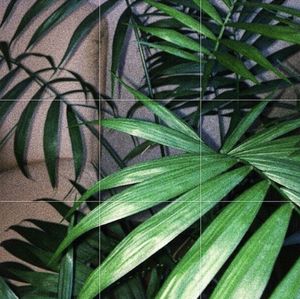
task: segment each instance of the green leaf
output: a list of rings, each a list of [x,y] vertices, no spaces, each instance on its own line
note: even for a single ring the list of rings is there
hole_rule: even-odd
[[[15,100],[11,102],[13,102],[17,99],[19,99],[23,93],[27,90],[33,81],[33,78],[31,77],[26,79],[25,79],[18,83],[4,95],[1,97],[4,101],[5,99],[8,100],[8,99]]]
[[[12,64],[10,55],[10,51],[8,43],[4,41],[0,41],[0,51],[1,51],[6,62],[9,70],[13,69],[12,68]]]
[[[12,38],[10,43],[12,43],[26,28],[36,16],[43,12],[44,10],[55,2],[54,0],[42,0],[44,1],[37,0],[26,12],[19,23],[15,33],[14,34]]]
[[[231,8],[232,4],[232,0],[222,0],[227,7],[230,8]]]
[[[145,2],[152,6],[153,6],[180,22],[184,25],[188,27],[201,34],[205,34],[206,36],[207,32],[209,32],[209,36],[207,36],[216,40],[216,36],[207,28],[202,28],[204,25],[187,14],[180,11],[167,5],[151,0],[145,0]],[[202,31],[206,29],[205,33]]]
[[[238,245],[250,226],[256,215],[267,192],[269,185],[268,181],[262,181],[249,189],[238,197],[235,201],[225,208],[215,219],[189,251],[178,264],[169,276],[157,296],[157,298],[180,298],[178,297],[198,298],[199,296],[217,273]],[[183,273],[180,275],[177,273]]]
[[[197,62],[199,63],[200,62],[200,58],[188,52],[178,48],[160,44],[155,43],[141,42],[139,43],[141,44],[150,47],[150,48],[154,48],[170,54],[187,60]],[[210,51],[205,48],[201,45],[200,46],[200,53],[203,53],[209,55],[211,54]]]
[[[127,243],[131,237],[138,242],[140,236],[142,239],[140,244],[141,248],[145,245],[146,247],[144,252],[150,251],[150,255],[153,254],[152,250],[156,248],[159,249],[161,242],[168,242],[168,236],[174,238],[175,230],[173,224],[176,228],[179,220],[181,225],[191,220],[190,225],[209,210],[242,180],[250,171],[250,167],[242,167],[208,181],[201,186],[201,200],[199,194],[199,187],[190,191],[181,197],[178,202],[180,208],[176,207],[177,201],[170,206],[151,218],[139,227],[137,229],[137,238],[134,231],[112,252],[107,262],[105,261],[103,265],[107,263],[117,270],[113,272],[109,272],[113,269],[107,269],[99,286],[100,269],[105,270],[99,267],[90,275],[82,289],[80,294],[80,298],[92,298],[111,283],[127,272],[131,267],[130,263],[131,259],[127,259],[127,253],[123,255],[122,250],[126,250],[126,248],[131,242]],[[155,223],[154,230],[151,234],[154,238],[149,240],[143,236],[143,229],[147,230],[151,228],[153,223]],[[118,266],[121,258],[124,267],[130,267],[122,273]],[[137,255],[136,258],[143,260],[143,256]],[[181,200],[190,201],[186,203],[181,203]],[[161,237],[160,241],[157,241],[157,236]],[[161,229],[160,224],[166,228]],[[214,187],[214,193],[210,192]],[[167,230],[168,234],[163,233]],[[174,215],[178,216],[173,219]],[[202,199],[202,204],[199,203]],[[180,219],[185,220],[181,222]],[[132,248],[130,250],[136,250]]]
[[[152,27],[138,26],[140,29],[150,34],[160,38],[175,45],[192,51],[201,52],[201,48],[202,48],[199,42],[192,39],[181,33],[175,31],[175,30],[171,29]]]
[[[79,176],[81,171],[84,160],[84,146],[81,134],[76,115],[73,109],[69,104],[67,107],[67,119],[72,148],[74,164],[75,172],[75,176],[77,180]]]
[[[113,38],[112,50],[111,71],[112,74],[111,79],[111,91],[112,97],[114,94],[115,79],[114,74],[118,74],[118,70],[121,65],[120,64],[122,56],[122,51],[124,46],[126,42],[126,37],[129,27],[128,25],[130,21],[132,13],[131,12],[132,8],[133,7],[129,6],[124,11],[119,18],[115,31]]]
[[[18,298],[14,293],[9,287],[6,283],[4,279],[0,277],[0,296],[1,298],[10,299],[18,299]]]
[[[245,133],[263,111],[269,102],[270,101],[262,101],[262,102],[258,104],[253,108],[251,110],[248,114],[241,119],[241,120],[235,127],[229,136],[226,136],[226,139],[223,146],[222,147],[221,151],[222,153],[226,153],[230,151]]]
[[[290,204],[285,204],[275,212],[273,214],[255,233],[246,243],[231,263],[222,277],[212,295],[211,299],[236,298],[253,299],[260,298],[270,277],[273,267],[282,245],[287,229],[292,210]]]
[[[63,65],[64,62],[74,53],[81,41],[85,38],[96,23],[99,19],[100,13],[101,8],[96,8],[93,12],[88,15],[79,25],[74,32],[71,38],[66,51],[64,55],[59,64],[59,66]]]
[[[48,17],[38,28],[34,33],[29,42],[26,49],[28,49],[46,35],[46,33],[63,20],[73,11],[80,5],[85,1],[81,0],[67,0]]]
[[[58,286],[58,298],[63,299],[72,299],[73,288],[74,272],[74,248],[71,246],[66,253],[61,262],[59,271]],[[74,217],[73,217],[69,225],[68,230],[71,230],[73,226],[74,221]]]
[[[242,29],[262,35],[270,38],[276,40],[281,40],[294,44],[300,44],[300,34],[298,29],[293,28],[286,26],[272,25],[268,25],[252,23],[228,23],[227,25],[234,28]]]
[[[200,185],[180,197],[174,202],[153,216],[135,229],[125,238],[118,245],[104,261],[103,263],[96,271],[90,279],[97,279],[101,273],[100,289],[97,291],[100,292],[126,274],[163,247],[197,220],[201,215],[199,202],[200,192]],[[143,255],[138,254],[143,251]],[[82,292],[85,292],[84,287]]]
[[[26,155],[27,147],[29,140],[30,127],[34,116],[35,111],[37,108],[40,102],[35,100],[31,100],[26,107],[22,113],[17,124],[15,135],[14,144],[14,152],[17,163],[20,169],[25,176],[29,177],[28,169],[27,168]]]
[[[267,3],[251,2],[244,2],[243,5],[245,5],[247,7],[252,7],[256,9],[259,8],[263,8],[267,10],[273,10],[278,12],[282,12],[296,17],[300,17],[300,11],[294,8],[284,6],[284,5],[271,4]]]
[[[300,288],[299,284],[300,270],[300,260],[299,258],[284,278],[276,288],[275,290],[270,297],[270,299],[283,299],[281,298],[298,299],[300,296]]]
[[[10,16],[12,12],[18,1],[19,0],[11,0],[7,6],[1,22],[0,27],[2,27],[6,21]]]
[[[202,10],[219,24],[222,25],[223,23],[222,19],[219,14],[215,8],[209,1],[210,0],[201,0],[201,5],[199,0],[194,0],[194,1],[198,6],[199,4],[200,9]]]
[[[81,196],[70,210],[67,216],[71,215],[80,205],[80,204],[88,199],[93,195],[101,191],[113,188],[139,183],[152,178],[158,175],[165,173],[170,172],[194,165],[200,165],[200,155],[194,155],[188,154],[186,155],[176,156],[172,156],[150,161],[127,167],[104,178],[96,183],[90,188]],[[220,165],[220,169],[222,169],[222,165],[227,163],[232,166],[235,160],[233,159],[226,159],[222,161],[219,161]]]
[[[210,151],[206,145],[199,140],[198,141],[184,134],[173,129],[168,128],[164,126],[144,121],[129,119],[125,119],[120,118],[116,119],[105,119],[96,122],[104,127],[109,128],[132,135],[138,137],[158,143],[164,145],[183,150],[187,152],[193,153],[197,153]]]
[[[146,107],[156,115],[166,124],[171,128],[175,130],[179,131],[198,141],[200,140],[199,136],[182,120],[180,119],[176,116],[169,110],[162,105],[153,100],[152,100],[137,90],[131,87],[126,84],[121,80],[119,80],[124,87],[137,99]]]
[[[271,71],[275,74],[280,78],[289,82],[289,80],[270,63],[255,47],[240,41],[232,40],[225,40],[225,39],[221,41],[223,45],[250,59],[251,60],[255,61],[255,62],[263,67],[267,70]]]
[[[44,128],[44,132],[43,143],[45,160],[48,172],[52,187],[55,188],[57,184],[57,159],[58,155],[59,137],[59,130],[60,108],[61,104],[59,100],[53,100],[49,108],[45,122]]]
[[[255,134],[255,135],[249,138],[244,142],[240,145],[231,151],[230,154],[234,154],[242,152],[256,147],[261,144],[271,141],[276,138],[288,133],[300,127],[300,120],[298,119],[294,119],[296,120],[285,121],[264,130]]]
[[[228,69],[241,76],[257,84],[259,83],[255,76],[248,70],[242,62],[233,56],[227,53],[221,53],[217,52],[219,53],[214,53],[214,54],[219,62],[221,64]]]

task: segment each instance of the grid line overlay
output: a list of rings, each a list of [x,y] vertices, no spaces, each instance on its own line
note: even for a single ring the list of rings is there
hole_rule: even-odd
[[[213,202],[215,201],[202,200],[201,194],[202,190],[201,181],[202,154],[200,153],[199,167],[200,171],[199,180],[199,201],[185,201],[188,202],[199,202],[200,213],[202,208],[202,203],[207,202]],[[100,40],[102,27],[99,20],[99,53],[98,58],[99,72],[101,68],[101,62],[100,58],[101,54],[101,46]],[[98,133],[99,134],[98,159],[98,166],[101,166],[101,147],[101,128]],[[100,223],[101,223],[100,212],[98,217],[99,225],[99,260],[101,265],[101,245],[100,230],[101,230]],[[202,246],[201,242],[202,228],[202,216],[199,220],[200,238],[200,261],[202,254],[201,250]],[[122,102],[126,102],[130,103],[136,101],[133,99],[115,99],[111,100],[106,100],[104,101]],[[37,99],[32,101],[41,101],[45,102],[60,101],[62,100],[49,99],[45,98],[40,100]],[[1,100],[10,101],[27,102],[32,99],[22,99],[18,100],[8,99],[3,99]],[[268,201],[263,203],[282,203],[286,202],[288,203],[291,201],[285,200],[275,201]],[[4,203],[17,202],[24,203],[26,202],[35,203],[31,201],[10,201],[0,200]],[[99,204],[102,200],[101,195],[101,179],[99,189],[98,196]],[[260,102],[265,100],[257,99],[243,99],[243,101],[255,101]],[[101,105],[104,100],[98,99],[100,102],[100,111],[99,116],[102,120]],[[217,99],[216,101],[222,101],[226,100],[235,101],[239,101],[241,100],[227,99]],[[99,0],[99,14],[101,17],[101,4]],[[295,102],[299,99],[284,99],[287,101],[291,101]],[[169,102],[169,99],[161,99],[160,102]],[[228,200],[224,200],[222,202],[227,203],[231,203],[234,201]],[[99,279],[99,287],[101,284],[101,272],[98,277]],[[64,202],[74,203],[74,200],[64,200]],[[98,86],[100,87],[101,83],[101,79],[99,75],[99,79]],[[200,27],[201,25],[202,14],[200,11]],[[201,110],[201,99],[199,96],[199,104]],[[170,201],[163,201],[160,203],[170,203]],[[73,99],[74,102],[83,100],[77,99]],[[275,99],[271,101],[279,101],[282,99]],[[174,101],[182,101],[181,99],[173,100]],[[201,38],[199,41],[200,45],[202,44]],[[200,89],[202,83],[200,77]],[[66,101],[72,101],[72,99],[66,99]],[[259,201],[247,201],[250,202],[261,202]],[[201,115],[200,117],[200,128],[201,126]],[[199,133],[202,140],[201,135],[201,129]],[[85,201],[88,202],[95,202],[93,201]],[[235,200],[234,203],[239,202]],[[51,200],[46,202],[52,202]],[[130,202],[136,202],[135,200]],[[240,202],[245,202],[244,200]],[[199,296],[202,298],[202,295]],[[201,66],[201,59],[200,64]],[[201,273],[201,267],[200,270]],[[41,202],[36,202],[37,203]]]

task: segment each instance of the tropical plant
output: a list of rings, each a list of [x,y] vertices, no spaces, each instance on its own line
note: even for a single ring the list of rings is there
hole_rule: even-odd
[[[63,231],[50,249],[46,234],[52,224],[32,221],[42,232],[17,226],[12,227],[30,242],[26,256],[21,255],[4,243],[11,253],[31,264],[51,271],[51,275],[25,268],[19,264],[1,266],[1,276],[29,283],[28,289],[0,280],[1,291],[8,298],[22,297],[24,292],[30,298],[93,298],[101,294],[101,298],[270,298],[298,298],[300,294],[298,279],[300,275],[299,246],[300,169],[299,150],[300,138],[297,134],[300,124],[298,103],[286,103],[272,100],[278,90],[290,86],[297,88],[298,73],[283,61],[298,50],[298,23],[299,11],[283,5],[285,1],[273,1],[266,3],[230,0],[222,1],[192,0],[179,1],[173,0],[159,1],[145,0],[143,14],[139,9],[142,1],[127,2],[128,6],[120,18],[115,34],[112,52],[112,96],[117,81],[137,100],[126,118],[104,118],[81,124],[91,126],[96,125],[121,132],[147,141],[137,144],[125,159],[121,159],[107,143],[106,146],[123,169],[103,178],[86,190],[73,181],[82,195],[71,208],[55,201],[51,204],[70,222],[68,228],[60,224],[57,229]],[[121,70],[121,54],[127,30],[135,31],[145,73],[145,84],[135,89],[123,82]],[[202,119],[211,113],[231,119],[229,129],[224,134],[221,127],[221,147],[213,150],[202,137]],[[163,154],[166,147],[176,149],[180,153],[125,167],[126,163],[133,157],[156,145],[161,145]],[[156,116],[155,122],[133,118],[138,107],[145,107]],[[273,44],[280,40],[290,42],[271,54],[264,57]],[[278,106],[289,111],[288,115],[275,117],[268,112]],[[85,202],[90,210],[85,214],[77,210]],[[47,275],[46,286],[35,281]],[[279,78],[262,77],[263,72],[272,73]],[[106,7],[118,1],[106,1],[101,7]],[[182,115],[184,108],[192,108],[192,112]],[[91,199],[100,193],[100,203]],[[147,212],[146,216],[136,219],[141,212]]]

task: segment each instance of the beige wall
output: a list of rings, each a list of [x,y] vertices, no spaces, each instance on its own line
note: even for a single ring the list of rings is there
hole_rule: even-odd
[[[75,192],[71,193],[68,198],[64,199],[71,187],[69,179],[74,179],[73,163],[65,113],[62,113],[61,124],[61,136],[59,170],[59,183],[57,189],[53,190],[50,185],[44,161],[42,141],[45,116],[50,103],[49,98],[42,101],[38,109],[32,127],[27,157],[32,180],[25,178],[17,167],[13,152],[13,138],[8,142],[0,152],[0,241],[17,236],[17,234],[7,230],[11,225],[16,224],[27,218],[36,218],[53,221],[60,221],[61,217],[46,203],[35,203],[31,201],[40,198],[53,198],[72,202],[75,196]],[[66,18],[57,28],[49,33],[47,37],[39,42],[34,49],[34,52],[41,52],[54,57],[56,64],[61,60],[73,31],[84,18],[97,7],[87,1],[83,6],[70,17]],[[105,56],[99,56],[99,26],[97,24],[90,34],[83,42],[76,52],[75,56],[67,62],[66,67],[80,74],[95,86],[99,86],[99,57],[104,68],[105,64]],[[86,164],[80,183],[87,187],[96,179],[96,173],[91,165],[91,161],[97,163],[99,154],[98,141],[84,128],[83,133],[86,144]],[[26,93],[22,99],[18,99],[14,109],[7,116],[4,122],[0,127],[0,137],[3,137],[18,119],[23,109],[38,86],[33,86]],[[1,31],[1,40],[9,40],[14,32],[18,23],[25,12],[36,0],[19,1],[13,17]],[[23,51],[30,37],[41,22],[64,1],[58,0],[55,5],[29,26],[23,37],[18,40],[13,49],[13,55],[17,55]],[[26,61],[27,65],[34,70],[45,67],[45,62],[40,59],[31,59]],[[95,119],[96,115],[95,110],[78,108],[78,111],[88,119]],[[70,99],[69,102],[83,104],[87,103],[80,95]],[[0,262],[12,257],[0,247]],[[0,5],[0,19],[1,19],[8,1],[1,0]],[[60,85],[56,87],[62,91],[73,87],[73,85]],[[21,80],[25,74],[19,74],[14,83]],[[6,66],[2,66],[0,78],[6,70]],[[105,85],[104,76],[100,76],[103,86]],[[105,29],[100,36],[105,36]],[[65,76],[62,72],[59,76]]]

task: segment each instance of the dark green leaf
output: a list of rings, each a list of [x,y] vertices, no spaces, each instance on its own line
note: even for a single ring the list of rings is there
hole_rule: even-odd
[[[67,119],[72,148],[74,164],[75,172],[75,176],[77,180],[79,176],[81,171],[84,160],[84,146],[80,130],[77,119],[72,107],[69,104],[67,107]]]
[[[51,104],[49,109],[47,115],[44,127],[44,134],[43,143],[45,160],[48,172],[52,187],[55,188],[57,184],[57,160],[58,156],[59,136],[59,130],[60,108],[61,104],[59,100],[54,100]]]
[[[29,142],[29,138],[30,128],[35,111],[38,106],[40,102],[35,100],[31,100],[26,107],[22,113],[18,122],[14,141],[14,152],[18,165],[20,169],[26,177],[29,177],[27,166],[26,158],[27,146]]]
[[[80,5],[85,1],[82,0],[67,0],[46,19],[38,28],[34,33],[29,42],[27,46],[27,49],[34,45],[35,43],[45,36],[45,34],[60,22],[63,20],[73,11]]]
[[[90,31],[93,27],[95,23],[99,20],[99,15],[101,8],[100,6],[100,11],[98,7],[82,21],[76,29],[73,34],[69,43],[66,51],[62,59],[59,64],[60,67],[75,51],[77,47],[82,40],[84,38],[85,38]]]

